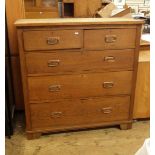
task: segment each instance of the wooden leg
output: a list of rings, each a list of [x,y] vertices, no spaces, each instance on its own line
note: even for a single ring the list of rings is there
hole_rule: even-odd
[[[41,135],[41,133],[27,133],[27,139],[30,140],[39,138]]]
[[[123,130],[127,130],[132,128],[132,123],[127,123],[125,124],[120,124],[120,129]]]

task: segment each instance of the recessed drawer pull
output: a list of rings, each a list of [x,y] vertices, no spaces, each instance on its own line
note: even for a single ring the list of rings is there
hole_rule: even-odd
[[[89,100],[89,98],[80,98],[81,101]]]
[[[47,44],[50,45],[54,45],[59,43],[59,37],[48,37],[47,40]]]
[[[48,63],[48,67],[55,67],[59,65],[60,64],[60,60],[49,60]]]
[[[60,118],[62,116],[62,112],[52,112],[50,116],[52,117],[50,118]]]
[[[103,88],[112,88],[114,86],[114,82],[104,82],[103,84]]]
[[[108,107],[106,108],[102,108],[101,110],[104,114],[108,114],[112,113],[112,107]]]
[[[111,43],[116,42],[117,38],[117,36],[115,35],[106,35],[105,40],[106,43]]]
[[[49,91],[52,92],[56,92],[60,91],[61,87],[61,85],[50,85],[49,87]]]
[[[115,57],[113,56],[106,56],[105,58],[104,56],[104,61],[109,62],[115,62]]]

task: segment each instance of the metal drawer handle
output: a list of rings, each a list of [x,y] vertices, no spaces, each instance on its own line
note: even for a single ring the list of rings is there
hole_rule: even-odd
[[[112,107],[105,107],[107,108],[102,108],[101,110],[104,114],[108,114],[112,113]]]
[[[62,112],[52,112],[50,116],[53,118],[60,118],[62,116]]]
[[[106,56],[105,58],[104,56],[104,61],[109,62],[115,62],[115,57],[113,56]]]
[[[49,88],[49,92],[56,92],[60,91],[61,87],[61,85],[50,85]]]
[[[59,37],[48,37],[47,40],[47,44],[50,45],[54,45],[59,43]]]
[[[103,84],[103,88],[112,88],[114,86],[114,82],[104,82]]]
[[[60,60],[49,60],[48,63],[48,67],[55,67],[59,65],[60,64]]]
[[[116,42],[117,38],[117,36],[115,35],[106,35],[105,40],[106,43],[111,43]]]

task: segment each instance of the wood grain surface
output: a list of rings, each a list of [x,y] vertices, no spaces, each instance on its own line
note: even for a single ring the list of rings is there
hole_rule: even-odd
[[[80,52],[82,51],[77,51],[75,52],[74,50],[68,51],[52,51],[48,52],[44,51],[39,53],[35,52],[29,52],[25,55],[28,74],[32,75],[37,74],[66,74],[74,73],[79,72],[95,72],[100,71],[100,72],[112,70],[114,71],[117,70],[133,70],[134,56],[134,50],[126,49],[128,50],[108,50],[97,52],[99,51],[86,51]]]
[[[144,21],[143,20],[139,20],[124,18],[93,18],[64,18],[66,19],[60,18],[56,18],[58,19],[20,19],[15,22],[15,24],[17,27],[24,26],[54,26],[59,25],[63,26],[68,25],[91,25],[101,25],[105,24],[109,25],[113,24],[118,25],[122,24],[127,25],[140,24],[140,25],[144,23]]]
[[[131,94],[131,84],[128,84],[132,82],[132,71],[123,71],[121,72],[117,72],[97,73],[88,74],[68,75],[53,76],[37,77],[29,77],[28,80],[29,100],[30,101],[49,101],[54,99],[63,98],[75,98],[93,96],[117,95],[127,95]],[[106,86],[104,86],[104,83],[113,83]]]
[[[87,125],[95,123],[99,123],[101,124],[105,122],[111,122],[116,121],[127,120],[128,119],[130,100],[130,96],[125,96],[127,97],[121,97],[99,98],[88,98],[84,100],[75,99],[74,101],[73,99],[67,100],[60,100],[53,102],[49,103],[33,104],[30,105],[31,112],[32,126],[35,129],[42,129],[51,128],[51,130],[54,130],[58,128],[64,129],[66,127],[70,127],[83,125],[87,124]]]

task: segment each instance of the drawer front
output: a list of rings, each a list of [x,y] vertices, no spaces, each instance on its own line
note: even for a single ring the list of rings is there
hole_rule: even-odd
[[[120,49],[131,48],[135,48],[136,36],[136,29],[104,29],[100,30],[85,30],[84,35],[84,48],[90,50],[95,50],[112,49]]]
[[[127,96],[125,97],[121,97],[99,98],[89,98],[82,100],[75,99],[58,101],[57,102],[47,103],[31,104],[30,106],[31,114],[32,128],[54,128],[60,128],[64,129],[64,127],[71,127],[83,125],[89,125],[89,124],[93,126],[93,122],[95,124],[104,124],[104,122],[112,122],[117,121],[128,120],[129,115],[130,103],[130,98],[131,97]]]
[[[83,35],[83,31],[81,30],[53,30],[45,31],[47,30],[44,30],[40,31],[24,31],[23,33],[24,43],[24,47],[26,51],[40,50],[44,50],[61,49],[69,49],[81,48],[82,46]]]
[[[30,53],[30,52],[26,54],[26,58],[27,70],[29,74],[33,74],[52,73],[58,73],[71,72],[69,73],[75,72],[86,71],[113,70],[122,69],[126,70],[129,69],[133,69],[134,55],[134,50],[110,50],[108,51],[94,51],[74,52],[64,52],[44,53]]]
[[[124,71],[122,72],[118,72],[98,73],[89,74],[71,75],[47,76],[45,77],[29,77],[28,80],[29,100],[31,101],[35,101],[39,100],[44,101],[51,100],[59,98],[75,98],[93,96],[115,95],[122,94],[129,94],[131,93],[132,71]]]

